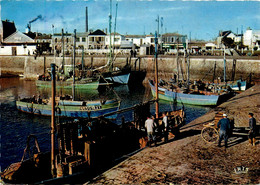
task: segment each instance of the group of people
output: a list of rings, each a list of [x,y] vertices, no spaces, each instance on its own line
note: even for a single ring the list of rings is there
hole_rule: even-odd
[[[42,100],[41,96],[39,95],[37,99],[35,95],[33,95],[32,99],[31,97],[31,102],[35,104],[42,104],[43,103]]]
[[[217,127],[220,128],[219,135],[218,147],[221,147],[221,143],[224,138],[224,143],[225,148],[227,148],[227,144],[229,135],[231,128],[230,120],[227,118],[227,114],[223,114],[223,118],[218,122]],[[256,120],[253,116],[253,113],[249,113],[249,129],[250,129],[248,134],[249,142],[251,145],[255,146],[256,140],[257,129],[256,128]]]
[[[156,128],[158,128],[159,133],[161,133],[164,137],[164,141],[167,142],[168,142],[168,132],[169,128],[168,121],[168,117],[167,117],[165,112],[161,115],[163,116],[162,123],[160,126],[155,124],[154,118],[153,116],[147,117],[147,120],[145,122],[145,127],[147,132],[148,140],[148,146],[152,146],[151,145],[153,142],[156,147],[157,145],[157,141],[155,133]]]

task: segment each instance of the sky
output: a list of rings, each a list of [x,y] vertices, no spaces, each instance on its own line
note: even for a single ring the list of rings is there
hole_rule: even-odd
[[[244,32],[249,27],[254,30],[260,30],[260,1],[210,1],[186,0],[182,1],[176,0],[171,1],[167,0],[119,0],[121,1],[112,0],[112,32],[114,31],[116,8],[116,2],[118,5],[116,27],[116,32],[122,34],[137,35],[141,35],[153,33],[158,29],[158,23],[156,20],[158,16],[160,21],[159,28],[159,33],[172,33],[176,32],[188,36],[188,38],[208,41],[217,37],[220,30],[230,30],[236,33]],[[88,28],[94,30],[99,29],[104,30],[109,27],[110,0],[0,0],[1,10],[1,20],[7,20],[14,21],[17,29],[25,33],[28,22],[41,15],[41,18],[30,24],[32,32],[51,33],[54,31],[56,33],[61,32],[62,28],[71,34],[75,28],[79,32],[85,32],[85,10],[88,6]],[[51,26],[54,25],[54,30]]]

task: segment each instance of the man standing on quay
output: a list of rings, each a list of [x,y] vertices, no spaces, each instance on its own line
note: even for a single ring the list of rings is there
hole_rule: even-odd
[[[147,131],[148,141],[148,146],[151,146],[151,144],[154,140],[156,146],[156,139],[154,133],[155,126],[154,121],[151,117],[147,117],[147,120],[145,122],[145,127]]]
[[[163,129],[164,137],[164,141],[165,143],[168,142],[168,117],[167,117],[165,112],[161,115],[163,115],[163,121],[162,119],[163,124],[162,122],[163,126],[163,127],[164,131]]]
[[[223,114],[223,118],[218,122],[217,127],[219,128],[220,126],[219,138],[218,147],[222,146],[221,145],[221,142],[224,137],[225,144],[225,148],[227,148],[228,137],[228,133],[230,129],[230,123],[228,118],[227,120],[227,115],[225,114]]]
[[[254,146],[255,146],[256,138],[255,139],[256,135],[256,120],[253,116],[253,113],[249,113],[249,129],[250,127],[249,136],[249,143],[253,145]]]

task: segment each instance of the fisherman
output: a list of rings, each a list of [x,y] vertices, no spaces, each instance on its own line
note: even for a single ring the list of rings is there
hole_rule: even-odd
[[[37,103],[35,95],[33,95],[33,97],[31,99],[31,103]]]
[[[177,81],[177,75],[178,74],[174,73],[174,83],[178,82]]]
[[[254,146],[255,146],[256,138],[256,119],[252,116],[254,115],[253,113],[249,113],[249,126],[250,130],[248,134],[249,134],[249,143]]]
[[[131,58],[133,55],[133,50],[131,48],[130,52]]]
[[[135,49],[133,53],[134,57],[136,57],[137,53]]]
[[[154,142],[155,142],[155,146],[156,144],[156,140],[154,132],[155,126],[154,119],[153,121],[152,117],[147,117],[147,120],[145,122],[145,127],[147,131],[148,141],[148,146],[151,146],[151,143]]]
[[[164,141],[165,143],[168,142],[168,117],[167,117],[165,112],[164,111],[162,115],[163,117],[163,121],[162,119],[163,123],[162,123],[164,130],[163,129],[164,136]]]
[[[218,122],[217,127],[219,128],[220,126],[219,138],[218,147],[222,146],[221,145],[221,142],[224,137],[225,144],[225,148],[227,148],[228,136],[230,127],[230,123],[228,117],[227,119],[227,114],[223,114],[223,118]]]
[[[40,95],[39,95],[37,100],[38,104],[42,104],[42,100]]]

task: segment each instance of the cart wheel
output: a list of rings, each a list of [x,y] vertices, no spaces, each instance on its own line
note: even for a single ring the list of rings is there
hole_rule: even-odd
[[[205,141],[209,143],[215,143],[218,139],[218,131],[213,127],[204,127],[201,132],[201,136],[203,139]]]

